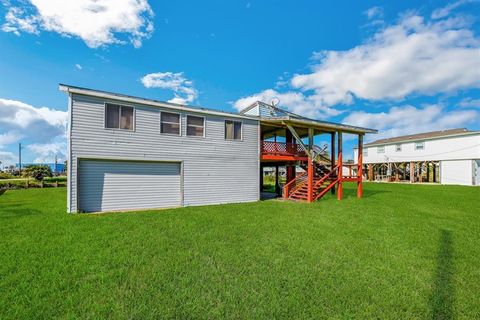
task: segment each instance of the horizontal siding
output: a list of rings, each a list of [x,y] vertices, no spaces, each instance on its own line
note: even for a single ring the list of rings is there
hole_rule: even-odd
[[[259,169],[259,124],[257,120],[242,119],[243,127],[243,141],[230,141],[224,139],[224,122],[228,117],[197,114],[205,117],[205,137],[186,137],[186,115],[195,113],[181,113],[182,128],[182,136],[175,136],[160,134],[160,111],[170,110],[143,105],[135,105],[135,131],[128,131],[104,129],[104,100],[84,96],[72,95],[72,136],[71,140],[72,156],[72,211],[76,211],[77,193],[76,187],[77,159],[86,157],[93,158],[129,159],[134,160],[182,161],[184,173],[183,189],[185,205],[197,205],[236,202],[256,201],[259,197],[258,175]]]

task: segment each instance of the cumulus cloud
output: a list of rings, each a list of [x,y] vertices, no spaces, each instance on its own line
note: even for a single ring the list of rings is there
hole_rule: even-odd
[[[364,12],[368,19],[373,19],[377,18],[379,19],[383,18],[383,8],[377,6],[369,8],[365,11]]]
[[[44,107],[35,107],[19,101],[6,99],[0,99],[0,149],[5,149],[10,145],[15,144],[21,141],[27,141],[29,145],[57,144],[63,149],[65,145],[65,137],[67,121],[67,112]],[[31,151],[36,154],[42,150],[34,147]],[[60,154],[65,155],[64,151]]]
[[[28,145],[27,148],[35,154],[36,156],[33,161],[35,163],[47,163],[52,162],[57,156],[57,160],[61,162],[67,158],[65,154],[67,146],[66,147],[66,143],[63,138],[61,141],[56,141],[56,142],[40,144],[41,143]]]
[[[111,44],[124,44],[128,41],[135,47],[141,47],[143,39],[149,38],[153,30],[153,12],[149,5],[147,0],[78,0],[74,1],[54,0],[19,0],[6,2],[8,8],[2,28],[3,32],[12,32],[19,35],[23,32],[34,34],[39,34],[41,30],[56,32],[67,37],[77,37],[83,40],[89,47],[94,48]]]
[[[392,107],[392,108],[385,112],[371,113],[363,111],[359,111],[353,112],[343,119],[343,122],[351,125],[374,128],[379,130],[379,134],[368,138],[377,140],[376,139],[402,135],[416,133],[463,127],[471,123],[474,123],[480,119],[480,113],[474,110],[446,111],[442,105],[428,105],[420,108],[410,105]]]
[[[198,98],[198,91],[195,89],[192,81],[185,78],[183,72],[176,73],[170,72],[159,72],[148,74],[141,78],[142,84],[147,88],[158,88],[170,90],[174,92],[174,98],[170,99],[169,102],[180,104],[186,104],[190,103],[194,101]]]
[[[268,89],[250,96],[244,97],[234,102],[233,105],[239,111],[247,107],[256,101],[260,101],[271,104],[273,100],[280,106],[285,108],[294,113],[311,118],[326,118],[338,115],[342,112],[339,110],[323,105],[318,97],[314,95],[307,96],[300,92],[289,91],[285,92],[279,92],[272,89]]]
[[[315,53],[313,57],[310,71],[302,74],[297,74],[290,78],[288,92],[275,94],[302,97],[301,109],[305,114],[327,117],[336,113],[332,107],[339,104],[350,105],[357,99],[373,101],[401,101],[412,96],[423,95],[435,95],[441,93],[453,93],[465,89],[480,88],[480,40],[470,28],[472,23],[468,18],[459,16],[431,21],[426,21],[423,17],[411,14],[402,16],[395,24],[380,29],[362,44],[345,51],[328,50]],[[270,89],[251,95],[251,97],[263,97]],[[378,16],[378,9],[372,10],[368,16]],[[242,107],[245,97],[233,104]],[[284,103],[287,108],[295,112],[295,106]]]

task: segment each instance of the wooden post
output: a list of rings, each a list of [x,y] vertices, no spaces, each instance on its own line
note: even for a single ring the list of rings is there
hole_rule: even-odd
[[[307,202],[313,202],[313,186],[314,178],[313,180],[314,175],[313,168],[313,162],[311,157],[309,157],[308,160],[308,181]]]
[[[338,200],[342,200],[343,192],[342,180],[343,170],[343,166],[342,147],[342,132],[339,132],[338,135],[338,158],[337,156],[338,162],[338,187],[337,198]]]
[[[423,182],[422,174],[423,162],[419,162],[418,165],[418,178],[419,182]]]
[[[432,163],[433,175],[433,181],[434,183],[437,182],[436,179],[436,166],[435,162]]]
[[[368,164],[368,179],[369,181],[373,181],[373,164]]]
[[[410,162],[410,183],[414,183],[415,181],[415,177],[414,162]]]
[[[363,135],[359,135],[358,138],[358,158],[357,162],[358,166],[357,177],[358,175],[357,188],[357,197],[362,199],[363,195],[363,187],[362,183],[363,177]]]
[[[426,182],[430,182],[430,162],[426,162],[427,168],[427,177]]]
[[[331,168],[332,170],[335,166],[335,132],[332,132],[331,135]],[[331,194],[335,194],[335,187],[332,187],[331,190]]]
[[[279,186],[279,166],[277,163],[275,166],[275,193],[278,195],[282,194]]]

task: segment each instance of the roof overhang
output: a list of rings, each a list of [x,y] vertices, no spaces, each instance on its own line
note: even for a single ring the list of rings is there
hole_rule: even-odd
[[[116,101],[132,103],[165,108],[181,111],[198,113],[207,114],[225,117],[248,119],[258,121],[259,117],[213,110],[199,107],[195,107],[172,103],[148,99],[103,91],[84,88],[62,84],[59,84],[59,90],[69,94],[75,94],[89,96]]]
[[[273,125],[278,125],[283,126],[288,124],[296,127],[311,128],[326,132],[339,132],[353,134],[357,134],[378,133],[378,131],[374,129],[352,126],[339,123],[336,123],[303,118],[298,118],[287,116],[289,117],[277,117],[261,118],[261,123]]]

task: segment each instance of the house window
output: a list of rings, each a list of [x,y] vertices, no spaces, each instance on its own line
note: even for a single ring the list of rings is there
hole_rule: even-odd
[[[161,112],[161,133],[176,135],[180,135],[180,114],[175,113]]]
[[[395,147],[395,151],[397,152],[401,152],[402,150],[402,145],[400,144],[396,144]]]
[[[134,124],[134,108],[129,106],[124,106],[113,104],[108,104],[108,102],[105,106],[105,127],[110,129],[114,129],[133,130]]]
[[[225,139],[232,140],[241,140],[242,138],[242,123],[238,121],[225,120]]]
[[[424,150],[424,143],[423,141],[421,142],[415,142],[415,150]]]
[[[368,148],[363,148],[363,156],[366,157],[368,156]]]
[[[383,146],[379,146],[381,147],[377,147],[377,153],[385,153],[385,147]]]
[[[203,117],[187,115],[187,135],[190,136],[196,136],[203,137],[204,135],[204,130],[205,118]]]

